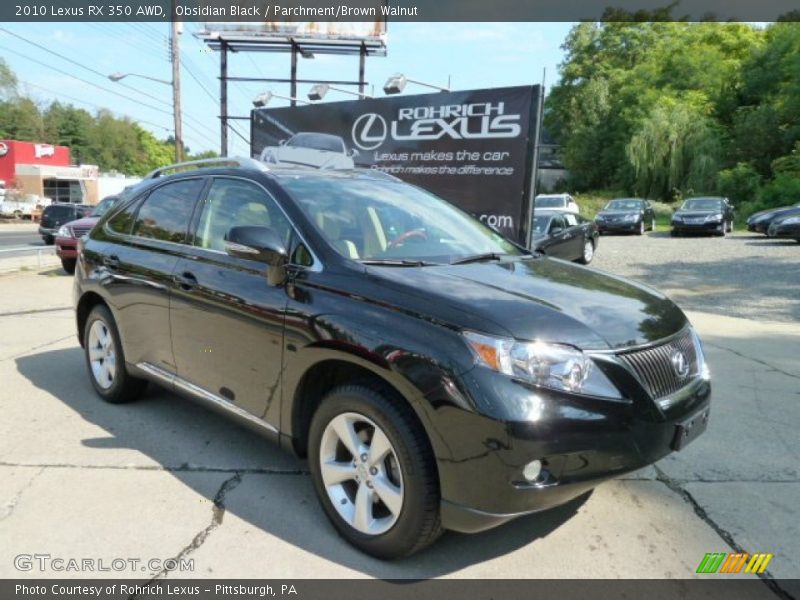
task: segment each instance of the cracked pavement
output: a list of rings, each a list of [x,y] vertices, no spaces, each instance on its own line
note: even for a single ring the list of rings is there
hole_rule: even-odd
[[[690,578],[706,552],[774,552],[763,588],[764,598],[791,597],[780,579],[800,577],[800,528],[796,514],[800,492],[800,398],[798,350],[800,324],[751,321],[717,314],[689,313],[705,342],[715,384],[710,429],[690,446],[653,466],[600,486],[589,497],[473,537],[449,533],[423,554],[388,564],[359,554],[337,536],[318,506],[305,465],[256,435],[184,399],[153,386],[141,401],[127,405],[107,405],[96,397],[86,376],[69,304],[71,279],[59,274],[22,273],[0,279],[5,293],[0,305],[0,477],[0,577],[109,577],[117,573],[16,571],[15,555],[42,553],[65,558],[193,559],[194,573],[171,573],[148,569],[119,575],[146,578],[175,576],[297,578],[375,577],[388,578],[560,578],[565,577]]]

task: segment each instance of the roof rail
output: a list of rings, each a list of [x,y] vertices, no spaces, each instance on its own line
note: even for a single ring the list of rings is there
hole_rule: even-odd
[[[230,167],[241,167],[264,171],[268,170],[266,164],[256,159],[248,157],[218,157],[177,163],[158,168],[147,174],[144,179],[153,179],[163,176],[167,173],[194,169]]]

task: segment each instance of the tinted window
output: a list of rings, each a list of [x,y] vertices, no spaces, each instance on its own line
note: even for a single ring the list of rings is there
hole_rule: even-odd
[[[153,190],[141,205],[137,214],[133,227],[133,235],[165,241],[180,243],[185,242],[185,236],[194,206],[202,190],[203,184],[203,179],[189,179],[163,185]]]
[[[218,178],[214,180],[203,207],[195,236],[194,244],[201,247],[219,251],[225,251],[225,242],[228,231],[235,226],[251,225],[268,227],[274,230],[288,246],[291,229],[288,221],[274,200],[259,185],[243,180]]]
[[[553,216],[550,226],[550,232],[554,232],[554,230],[561,228],[562,230],[566,228],[566,223],[563,217],[559,215]]]
[[[566,200],[562,197],[540,197],[535,200],[535,206],[542,208],[560,208],[565,206]]]
[[[71,217],[74,213],[74,207],[70,205],[48,205],[44,210],[43,215],[50,217]]]
[[[106,213],[111,208],[117,200],[117,196],[110,196],[103,199],[99,204],[95,206],[90,215],[94,217],[99,217]]]
[[[642,201],[634,199],[619,199],[617,200],[612,200],[606,205],[605,209],[610,210],[639,210],[645,207]]]
[[[723,207],[723,203],[720,199],[712,198],[697,198],[695,199],[689,199],[685,201],[682,207],[683,209],[694,210],[721,210]]]

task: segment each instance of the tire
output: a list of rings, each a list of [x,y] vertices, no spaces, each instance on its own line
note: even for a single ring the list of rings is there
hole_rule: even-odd
[[[74,274],[76,266],[76,259],[72,258],[62,258],[61,261],[62,267],[65,272],[70,275]]]
[[[578,259],[578,263],[586,265],[590,264],[594,256],[595,248],[594,242],[590,239],[584,240],[584,246],[582,256]]]
[[[130,376],[126,369],[124,355],[117,327],[109,309],[101,303],[93,308],[86,321],[84,331],[84,351],[89,378],[97,394],[104,400],[110,403],[123,403],[135,400],[142,394],[147,385],[147,381]]]
[[[43,240],[46,245],[53,245],[55,240],[54,236],[47,235],[42,237]]]
[[[645,223],[643,218],[640,223],[639,228],[637,231],[637,235],[641,236],[645,234],[646,228]]]
[[[655,232],[656,228],[656,221],[654,217],[651,221],[650,226],[650,230],[651,232]]]
[[[440,493],[435,462],[426,434],[411,409],[401,399],[386,391],[366,385],[349,385],[335,388],[322,401],[312,419],[308,455],[312,479],[322,507],[339,534],[355,547],[368,554],[381,559],[394,559],[410,555],[426,547],[438,538],[442,531],[440,516]],[[383,434],[380,448],[388,448],[372,466],[369,454],[379,432]],[[344,437],[359,445],[355,452],[348,450],[343,441]],[[342,466],[338,469],[326,468],[333,460]],[[358,510],[359,499],[363,499],[366,512]],[[383,496],[377,489],[384,489],[386,503]]]
[[[733,233],[734,229],[734,223],[732,220],[728,222],[728,226],[727,231],[729,233]]]

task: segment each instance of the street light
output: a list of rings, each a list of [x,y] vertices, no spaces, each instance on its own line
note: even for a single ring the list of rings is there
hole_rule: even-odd
[[[449,87],[445,87],[409,78],[403,74],[398,73],[390,77],[386,82],[383,88],[386,95],[388,95],[401,93],[409,82],[438,90],[442,92],[447,92],[451,91]]]
[[[253,99],[252,103],[255,107],[260,108],[266,106],[271,100],[273,98],[281,99],[289,101],[296,102],[303,104],[310,104],[310,103],[293,97],[276,94],[270,91],[265,92],[260,94]]]
[[[315,84],[308,93],[308,98],[313,101],[318,101],[323,99],[327,92],[331,90],[350,95],[356,96],[362,99],[369,98],[374,98],[367,94],[359,92],[355,92],[348,90],[331,86],[328,84]]]
[[[108,75],[108,79],[114,82],[118,82],[123,79],[127,77],[138,77],[146,79],[167,85],[172,86],[172,82],[170,81],[155,78],[145,75],[134,73],[124,73],[119,72]]]

